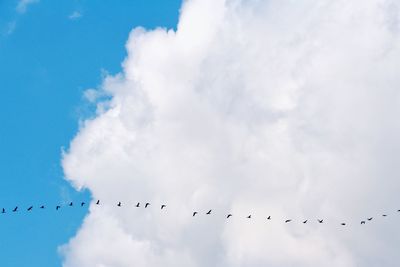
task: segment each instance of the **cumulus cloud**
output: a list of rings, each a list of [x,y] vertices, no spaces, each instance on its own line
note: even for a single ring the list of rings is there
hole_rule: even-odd
[[[87,98],[97,102],[97,116],[85,122],[63,157],[63,165],[66,177],[75,187],[89,189],[95,199],[102,199],[101,207],[93,205],[77,235],[61,248],[65,267],[132,266],[395,266],[400,259],[396,248],[400,240],[398,206],[400,134],[400,90],[399,5],[397,1],[383,0],[361,1],[292,1],[188,0],[183,5],[177,30],[156,29],[149,31],[139,28],[133,30],[126,45],[128,54],[120,74],[105,77],[99,92],[88,91]],[[137,201],[149,201],[153,205],[146,210],[133,208]],[[367,216],[375,216],[371,223],[361,227],[358,222]],[[158,204],[167,203],[166,212],[160,212]],[[194,219],[190,215],[195,209],[202,214]],[[323,225],[316,224],[317,217],[326,219]],[[210,207],[214,210],[212,216],[203,215]],[[292,224],[282,223],[285,218],[294,219]],[[228,212],[235,215],[228,221],[224,218]],[[305,226],[298,222],[307,218],[310,223]],[[380,218],[380,212],[388,212],[388,218]],[[344,228],[338,224],[345,220],[349,225]],[[117,201],[123,202],[123,207],[116,208]],[[273,218],[268,223],[265,219],[269,214]],[[249,213],[254,217],[250,220],[245,218]]]
[[[17,12],[21,13],[25,13],[27,10],[28,6],[33,4],[36,3],[37,3],[41,0],[20,0],[18,3],[16,8]]]

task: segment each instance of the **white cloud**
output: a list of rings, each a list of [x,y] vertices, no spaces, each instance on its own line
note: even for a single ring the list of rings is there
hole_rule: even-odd
[[[79,11],[75,11],[69,15],[68,18],[72,20],[76,20],[82,17],[82,13],[79,12]]]
[[[25,13],[27,10],[28,6],[33,4],[36,3],[37,3],[41,0],[20,0],[18,3],[16,8],[17,12],[21,13]]]
[[[100,207],[93,205],[78,234],[61,248],[65,267],[108,266],[331,266],[395,266],[400,259],[396,248],[400,240],[398,206],[400,135],[400,93],[399,4],[395,1],[380,0],[366,1],[279,1],[189,0],[184,3],[177,31],[134,29],[127,43],[128,56],[124,62],[124,73],[105,78],[99,95],[110,95],[111,99],[98,102],[98,117],[87,121],[76,136],[63,160],[66,177],[78,188],[86,187],[104,204]],[[149,201],[154,204],[147,210],[133,208],[137,201]],[[374,221],[360,228],[359,219],[374,215]],[[162,213],[155,204],[168,203],[168,209]],[[194,209],[202,212],[194,220],[190,214]],[[224,215],[230,211],[235,215],[227,222]],[[214,208],[212,217],[203,215],[210,208]],[[379,216],[383,210],[391,215],[384,219]],[[291,217],[294,223],[284,224],[282,220]],[[326,223],[319,225],[314,221],[323,217]],[[345,228],[339,226],[343,219],[350,224]],[[299,223],[304,217],[309,219],[309,225]],[[123,207],[116,208],[117,201],[123,201]],[[250,213],[254,214],[251,221],[244,218]],[[266,215],[272,215],[273,221],[265,221]]]

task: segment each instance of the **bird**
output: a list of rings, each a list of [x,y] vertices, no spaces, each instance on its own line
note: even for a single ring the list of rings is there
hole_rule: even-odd
[[[6,212],[4,208],[2,208],[2,213],[6,213]]]
[[[56,207],[56,210],[59,210],[61,208],[58,204]]]
[[[303,224],[306,224],[307,222],[307,220],[303,221]]]
[[[361,221],[360,225],[361,224],[365,224],[366,222],[365,221]]]
[[[146,203],[145,206],[146,209],[150,204],[151,203]]]
[[[39,209],[44,209],[46,207],[43,205],[39,207],[41,208]]]
[[[212,210],[211,209],[205,214],[210,215]]]
[[[70,201],[69,206],[73,206],[73,202],[71,202]]]
[[[140,203],[139,201],[136,205],[136,207],[140,207]]]
[[[396,211],[400,212],[400,208],[399,210]]]
[[[369,221],[370,221],[374,218],[372,217],[366,219]]]
[[[161,209],[165,208],[167,206],[163,204],[162,206],[161,204]]]
[[[118,202],[117,206],[120,207],[121,207],[122,203],[121,205],[121,202]]]
[[[81,206],[82,208],[85,204],[85,202],[81,202]]]
[[[388,215],[384,214],[381,216],[385,217]]]
[[[342,226],[345,226],[347,224],[345,223],[341,223]]]
[[[97,200],[96,205],[99,205],[100,204],[100,200]]]
[[[194,211],[196,212],[193,212],[192,218],[193,217],[199,212]]]
[[[16,212],[17,212],[18,208],[18,206],[17,206],[11,211]]]
[[[228,218],[232,217],[232,214],[228,214],[226,218]]]
[[[33,208],[33,206],[30,206],[27,210],[27,211],[31,211]]]
[[[291,219],[287,219],[286,221],[285,219],[285,223],[287,223],[291,222]]]
[[[267,220],[271,220],[271,216],[269,216],[268,215]]]
[[[319,220],[318,218],[318,222],[321,223],[323,223],[323,219]]]
[[[248,219],[252,218],[251,217],[251,215],[247,216]]]

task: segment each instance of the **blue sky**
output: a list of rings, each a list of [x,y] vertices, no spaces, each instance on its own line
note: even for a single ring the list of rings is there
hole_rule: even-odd
[[[117,73],[126,54],[124,45],[131,29],[137,26],[152,28],[159,26],[170,28],[176,27],[181,1],[176,0],[92,1],[74,1],[66,0],[54,1],[43,0],[26,6],[25,12],[17,11],[18,1],[0,1],[0,84],[2,100],[0,116],[0,172],[0,208],[4,207],[9,213],[0,215],[0,250],[1,266],[61,266],[61,259],[56,248],[74,235],[82,222],[86,209],[63,207],[61,211],[56,212],[53,207],[60,203],[64,204],[70,200],[78,201],[90,199],[88,192],[78,193],[64,181],[60,161],[62,147],[68,147],[69,142],[76,133],[79,119],[89,114],[90,108],[82,98],[83,90],[95,87],[101,83],[103,70],[112,73]],[[32,204],[36,207],[29,215],[26,211],[10,214],[10,210],[17,204],[23,210]],[[43,203],[48,209],[39,211],[37,207]]]

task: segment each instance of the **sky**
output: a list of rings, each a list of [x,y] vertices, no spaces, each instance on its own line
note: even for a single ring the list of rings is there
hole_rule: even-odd
[[[121,71],[121,63],[126,55],[125,43],[131,30],[135,27],[142,26],[151,29],[159,26],[171,28],[176,27],[179,11],[180,1],[144,0],[122,1],[118,5],[100,1],[50,1],[46,0],[34,1],[25,0],[17,1],[0,1],[0,89],[2,98],[0,112],[0,162],[0,208],[4,208],[9,212],[18,204],[21,210],[35,204],[34,210],[40,205],[50,205],[48,209],[31,213],[1,214],[0,221],[0,250],[1,266],[62,266],[63,258],[59,251],[59,246],[65,243],[77,232],[87,211],[87,208],[62,209],[62,212],[55,213],[55,206],[73,201],[86,201],[90,199],[90,193],[86,190],[78,192],[65,180],[61,164],[62,150],[67,148],[71,139],[76,135],[81,120],[93,115],[93,107],[84,99],[84,91],[100,84],[105,73],[116,73]]]
[[[394,0],[348,1],[337,0],[329,1],[189,0],[182,2],[132,1],[103,6],[98,2],[67,2],[25,1],[2,5],[3,33],[0,46],[1,82],[8,88],[3,105],[1,135],[3,171],[1,202],[10,210],[17,202],[27,206],[35,200],[64,204],[60,211],[47,209],[42,213],[19,213],[2,217],[2,252],[9,266],[32,265],[32,259],[16,257],[22,251],[28,251],[39,266],[85,267],[176,266],[192,267],[299,266],[355,267],[396,266],[400,259],[398,252],[400,214],[399,179],[400,93],[398,89],[400,62],[400,4]],[[68,201],[101,200],[100,206],[93,201],[81,209],[65,207]]]

